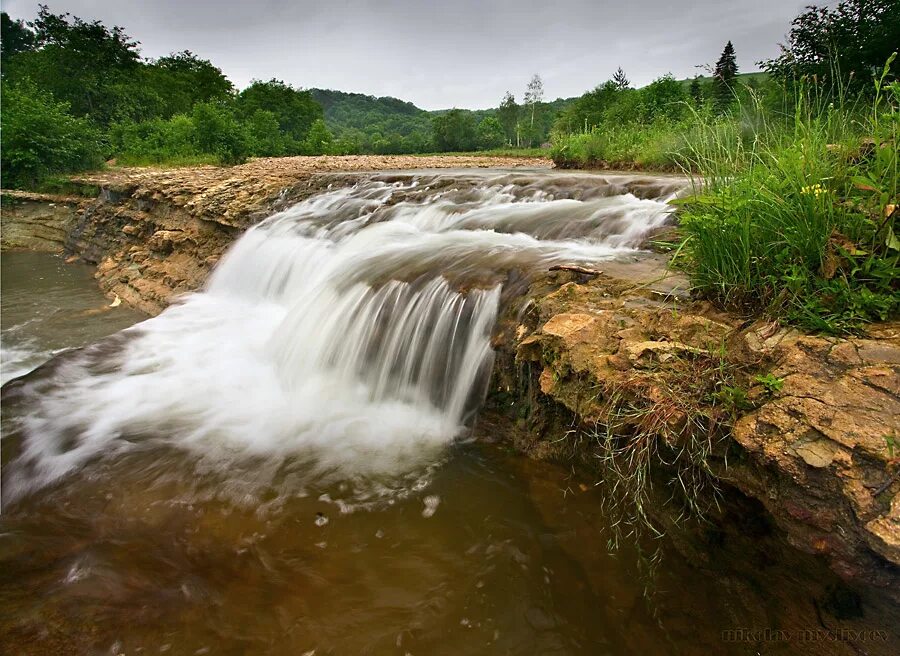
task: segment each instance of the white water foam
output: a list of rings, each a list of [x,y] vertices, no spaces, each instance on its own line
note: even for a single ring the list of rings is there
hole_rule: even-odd
[[[537,192],[517,195],[515,185],[483,181],[460,188],[429,191],[418,178],[393,182],[368,180],[309,199],[249,230],[227,253],[202,293],[191,294],[162,314],[126,332],[130,337],[115,356],[86,353],[58,365],[28,407],[21,455],[3,471],[7,501],[59,479],[96,457],[163,444],[186,450],[221,469],[245,457],[306,458],[316,471],[348,476],[406,472],[439,459],[445,446],[458,436],[484,396],[493,357],[490,338],[499,308],[504,270],[537,271],[557,262],[592,264],[633,249],[644,234],[668,219],[669,209],[662,200],[643,200],[627,193],[583,201]]]

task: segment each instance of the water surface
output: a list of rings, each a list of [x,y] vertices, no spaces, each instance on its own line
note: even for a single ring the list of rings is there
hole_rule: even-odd
[[[202,292],[188,296],[159,316],[98,341],[139,318],[119,308],[107,309],[87,270],[68,267],[50,256],[3,254],[3,346],[31,349],[14,371],[23,372],[56,350],[95,342],[4,388],[3,515],[0,524],[0,642],[14,654],[561,654],[858,653],[853,644],[723,640],[723,630],[863,627],[889,630],[896,613],[875,595],[861,593],[862,619],[834,617],[825,601],[841,585],[822,563],[789,549],[752,503],[729,504],[724,524],[678,531],[662,541],[628,541],[612,556],[605,548],[616,519],[600,511],[605,488],[560,466],[531,462],[471,438],[494,433],[477,415],[494,358],[489,341],[497,313],[532,278],[558,262],[593,265],[639,255],[641,239],[670,218],[665,199],[679,192],[678,179],[522,172],[383,175],[322,194],[272,217],[237,241]],[[653,577],[640,556],[659,549],[664,559]],[[869,654],[890,653],[878,643],[864,646]]]

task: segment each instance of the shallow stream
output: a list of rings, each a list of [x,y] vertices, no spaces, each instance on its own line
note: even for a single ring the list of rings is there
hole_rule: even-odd
[[[822,564],[785,546],[752,503],[736,503],[725,513],[730,521],[607,552],[611,520],[600,511],[603,487],[558,465],[537,463],[472,438],[492,361],[490,337],[495,317],[533,275],[558,262],[587,266],[641,255],[634,248],[669,216],[665,201],[683,186],[675,179],[472,172],[466,175],[379,176],[315,197],[269,219],[238,240],[202,292],[185,298],[161,315],[118,333],[141,317],[104,300],[85,271],[46,254],[3,254],[3,379],[23,373],[59,350],[91,343],[4,387],[3,515],[0,519],[0,642],[7,653],[186,654],[571,654],[858,653],[850,643],[765,640],[745,640],[740,629],[829,630],[843,626],[826,605],[840,585]],[[873,630],[890,617],[876,599],[861,598]],[[645,555],[659,549],[663,558],[654,575],[647,575]],[[864,653],[890,653],[879,643]]]

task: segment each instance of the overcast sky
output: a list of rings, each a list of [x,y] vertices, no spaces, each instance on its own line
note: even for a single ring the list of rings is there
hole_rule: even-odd
[[[399,97],[426,109],[459,107],[475,109],[496,106],[507,89],[520,98],[533,72],[543,77],[546,99],[578,95],[607,79],[621,65],[634,85],[640,86],[669,71],[681,79],[700,72],[697,66],[714,64],[727,40],[734,42],[740,71],[756,70],[755,61],[775,56],[793,17],[814,0],[616,0],[418,0],[293,0],[44,0],[54,13],[69,12],[85,19],[120,25],[139,42],[144,57],[156,57],[187,49],[215,63],[239,89],[254,79],[278,78],[299,87],[318,87]],[[3,0],[2,7],[14,18],[32,19],[38,10],[36,0]]]

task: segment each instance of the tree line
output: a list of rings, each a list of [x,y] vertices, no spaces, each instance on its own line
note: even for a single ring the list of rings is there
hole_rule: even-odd
[[[298,89],[278,79],[252,81],[247,88],[238,91],[215,64],[187,50],[156,59],[143,58],[139,46],[122,28],[51,11],[41,4],[36,19],[27,23],[0,13],[0,70],[2,74],[2,179],[5,187],[33,187],[54,174],[98,167],[111,158],[123,164],[200,163],[235,164],[253,156],[462,151],[492,148],[513,143],[512,133],[492,111],[478,112],[457,109],[429,113],[401,100],[330,91]],[[546,139],[550,126],[534,118],[542,96],[532,89],[531,114],[527,129],[519,129],[515,142],[529,146]]]
[[[403,101],[321,89],[301,90],[276,79],[255,81],[238,91],[215,64],[187,50],[157,59],[142,58],[138,44],[122,28],[53,12],[41,4],[37,18],[27,24],[0,13],[2,70],[2,165],[5,186],[33,186],[52,174],[97,167],[110,158],[133,164],[208,162],[232,165],[249,157],[305,154],[410,153],[541,147],[551,141],[564,145],[568,136],[630,126],[651,126],[662,134],[695,112],[726,116],[752,95],[774,110],[791,106],[784,89],[810,82],[846,93],[864,93],[872,74],[900,40],[900,4],[895,0],[845,0],[832,9],[811,7],[795,19],[780,56],[762,63],[765,76],[739,76],[734,47],[729,40],[710,74],[684,82],[666,74],[641,89],[634,88],[620,67],[609,80],[577,98],[546,101],[542,79],[535,74],[525,87],[520,101],[508,90],[496,108],[474,111],[457,108],[429,113]]]

